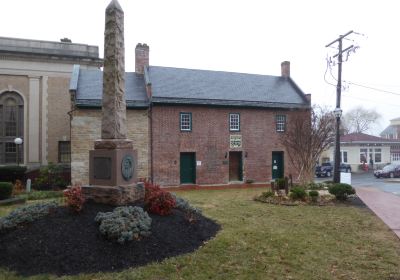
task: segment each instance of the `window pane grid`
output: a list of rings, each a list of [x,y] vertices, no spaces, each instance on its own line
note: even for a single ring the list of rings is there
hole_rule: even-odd
[[[240,129],[240,115],[238,114],[230,114],[229,124],[230,128],[230,131],[239,131]]]
[[[59,144],[59,162],[62,163],[69,163],[71,158],[70,157],[70,142],[68,141],[60,141]]]
[[[280,132],[284,132],[285,131],[286,121],[286,115],[276,115],[276,131]]]
[[[183,131],[191,131],[191,114],[189,113],[181,113],[180,116],[180,130]]]
[[[17,127],[16,116],[16,106],[5,106],[5,136],[16,136]]]
[[[16,156],[16,145],[15,143],[7,142],[9,143],[5,143],[5,163],[15,163],[17,159]]]

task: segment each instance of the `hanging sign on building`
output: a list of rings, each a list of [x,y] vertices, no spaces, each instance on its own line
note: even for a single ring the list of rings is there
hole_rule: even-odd
[[[230,135],[230,148],[241,148],[242,146],[242,136],[240,135]]]

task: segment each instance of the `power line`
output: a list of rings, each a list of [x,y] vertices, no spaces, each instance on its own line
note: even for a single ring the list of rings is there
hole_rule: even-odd
[[[328,58],[326,58],[327,64],[326,69],[324,75],[324,79],[327,84],[331,85],[336,87],[336,85],[331,83],[326,79],[326,75],[328,71],[328,68],[331,69],[330,64],[330,60],[329,62]]]
[[[367,85],[362,85],[360,84],[347,81],[346,82],[346,83],[361,87],[377,91],[384,93],[393,94],[391,95],[396,95],[400,96],[400,93],[389,91],[385,90],[372,87],[366,86]]]

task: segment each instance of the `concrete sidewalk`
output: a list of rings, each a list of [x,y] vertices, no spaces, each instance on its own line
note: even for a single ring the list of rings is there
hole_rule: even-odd
[[[356,193],[361,200],[381,219],[385,222],[392,231],[400,238],[400,196],[397,196],[391,193],[386,192],[373,188],[368,188],[358,187],[356,189]]]

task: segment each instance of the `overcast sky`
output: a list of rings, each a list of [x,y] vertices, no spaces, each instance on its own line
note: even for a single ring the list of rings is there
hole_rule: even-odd
[[[356,31],[343,42],[345,48],[353,44],[360,47],[350,55],[347,62],[343,63],[343,80],[349,82],[342,94],[342,107],[345,112],[358,105],[377,110],[384,118],[371,133],[377,134],[389,124],[389,120],[400,116],[400,53],[398,4],[396,0],[366,1],[338,0],[334,1],[288,0],[284,1],[250,0],[140,0],[119,0],[125,14],[126,71],[134,71],[134,49],[137,42],[147,43],[150,47],[150,65],[274,75],[280,75],[280,63],[288,59],[291,63],[291,76],[305,93],[312,93],[312,103],[334,107],[336,100],[336,88],[328,83],[336,84],[337,66],[327,71],[326,57],[337,53],[337,49],[324,46],[351,30]],[[73,42],[100,46],[100,57],[103,57],[104,11],[110,0],[0,0],[2,14],[0,18],[0,36],[55,41],[68,36]]]

